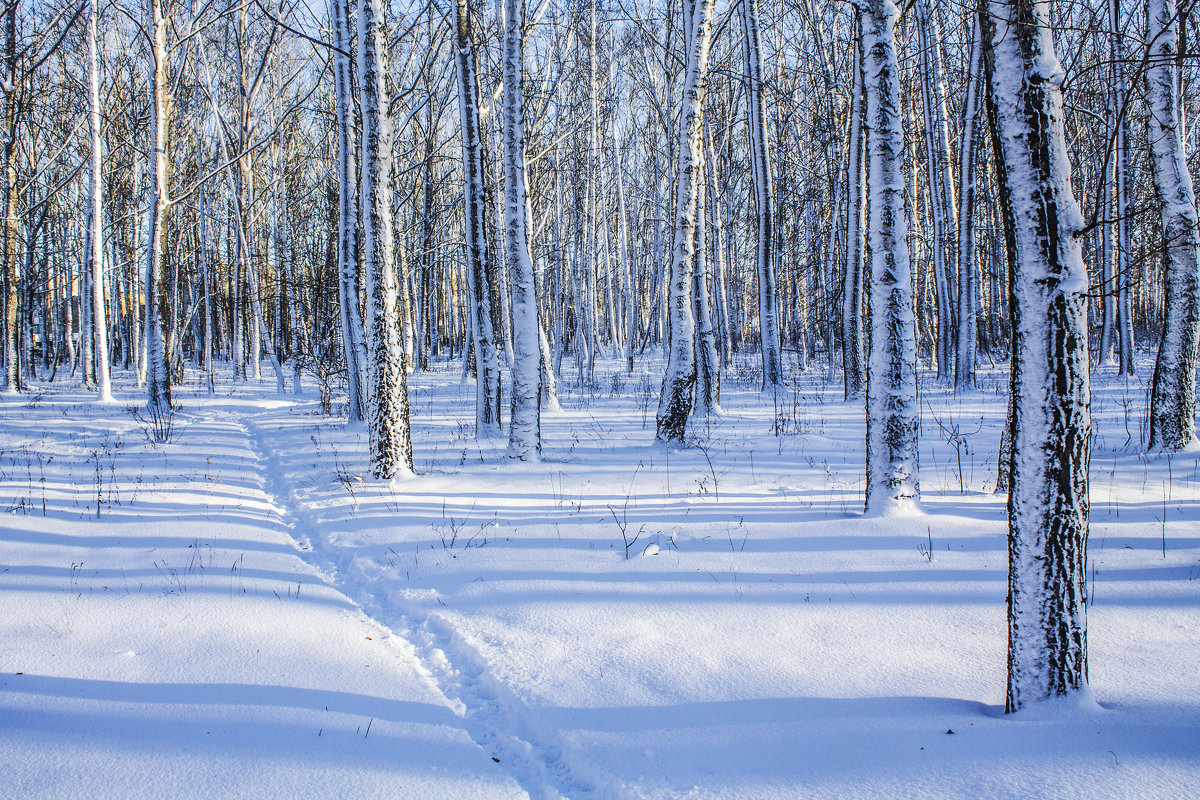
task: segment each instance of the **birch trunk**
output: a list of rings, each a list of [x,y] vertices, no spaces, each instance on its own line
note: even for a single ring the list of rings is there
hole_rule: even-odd
[[[866,489],[865,508],[869,515],[896,513],[915,506],[919,499],[917,440],[919,425],[916,386],[916,332],[912,277],[907,240],[908,222],[904,201],[904,138],[900,118],[900,75],[894,30],[900,14],[894,0],[869,0],[863,4],[863,30],[865,117],[869,163],[866,262],[870,268],[867,295],[869,325],[867,379]]]
[[[542,360],[539,337],[540,326],[535,275],[529,240],[529,213],[526,179],[524,115],[524,52],[525,0],[505,0],[503,59],[503,123],[505,218],[505,253],[512,286],[512,405],[508,457],[529,461],[539,460],[541,449],[540,415]]]
[[[855,40],[853,60],[853,86],[850,104],[850,136],[848,149],[846,259],[842,287],[841,327],[843,359],[844,399],[849,401],[863,396],[865,377],[863,373],[863,341],[864,337],[862,313],[864,230],[866,207],[866,194],[863,187],[866,177],[865,143],[863,133],[863,60],[861,11],[855,9]]]
[[[770,165],[769,137],[763,98],[763,55],[759,32],[757,0],[742,0],[742,18],[745,41],[745,64],[747,99],[747,111],[751,166],[755,196],[755,211],[757,223],[757,256],[758,298],[763,369],[763,391],[773,393],[783,386],[781,347],[777,316],[775,265],[774,203]]]
[[[981,52],[979,15],[973,13],[972,36],[968,80],[963,110],[960,150],[957,266],[958,282],[958,319],[954,383],[957,392],[974,389],[977,348],[978,287],[973,213],[975,192],[975,164],[978,137],[977,128],[980,106],[980,82],[983,70]]]
[[[1148,114],[1147,131],[1156,190],[1161,204],[1165,282],[1163,330],[1152,382],[1150,416],[1150,448],[1174,451],[1190,447],[1196,443],[1195,419],[1197,354],[1200,347],[1200,227],[1193,184],[1188,167],[1181,122],[1181,100],[1177,63],[1178,49],[1176,0],[1148,0],[1150,55],[1146,73]]]
[[[501,430],[500,407],[500,370],[491,313],[489,252],[487,238],[484,157],[480,113],[480,92],[472,25],[477,14],[470,0],[456,0],[456,52],[464,182],[464,230],[470,328],[476,367],[476,430],[479,437],[497,436]]]
[[[989,0],[985,32],[993,52],[991,83],[996,110],[999,168],[1005,188],[1004,210],[1014,246],[1010,278],[1013,321],[1011,381],[1011,487],[1009,498],[1008,680],[1006,710],[1012,712],[1050,698],[1087,695],[1085,562],[1088,527],[1088,463],[1090,450],[1089,361],[1086,304],[1088,277],[1082,256],[1082,216],[1072,192],[1061,86],[1064,74],[1055,52],[1046,3],[1029,0]]]
[[[1114,86],[1114,105],[1117,110],[1115,137],[1115,190],[1116,194],[1117,232],[1115,247],[1115,282],[1116,294],[1119,374],[1130,376],[1134,375],[1133,327],[1129,300],[1132,246],[1130,230],[1129,187],[1130,162],[1128,136],[1127,90],[1125,73],[1123,32],[1119,0],[1109,0],[1109,17]]]
[[[366,278],[368,321],[368,378],[367,395],[369,456],[374,477],[385,480],[412,472],[413,460],[402,336],[399,324],[398,291],[393,239],[391,174],[392,154],[392,125],[387,110],[387,32],[384,0],[358,0],[358,59],[361,132],[360,189],[363,267]]]
[[[682,443],[692,407],[696,379],[695,322],[692,306],[692,274],[695,257],[698,194],[702,187],[702,119],[712,30],[713,0],[687,0],[684,17],[686,52],[681,119],[679,133],[675,220],[670,264],[669,307],[669,341],[668,358],[656,417],[657,427],[656,438],[664,442]]]
[[[712,213],[713,223],[712,229],[713,237],[712,247],[715,265],[714,284],[715,282],[716,320],[719,327],[718,340],[721,367],[728,367],[732,362],[730,335],[729,305],[726,285],[725,234],[724,230],[725,220],[722,210],[722,192],[718,181],[717,164],[714,152],[709,122],[706,115],[704,127],[705,167],[705,189],[708,193],[709,199],[708,207]]]
[[[92,324],[92,256],[93,214],[89,209],[86,228],[81,248],[82,256],[79,297],[80,313],[80,369],[82,385],[86,388],[95,388],[95,368],[92,349],[94,338]],[[32,274],[32,246],[26,256],[26,274]],[[33,245],[37,241],[28,235],[34,232],[27,227],[27,237]],[[32,373],[32,362],[26,362]],[[79,205],[72,202],[73,207]],[[33,356],[30,348],[29,356]]]
[[[351,423],[362,422],[366,417],[367,349],[359,298],[359,270],[357,246],[357,175],[355,109],[353,100],[352,39],[349,23],[349,9],[347,0],[331,0],[329,10],[334,38],[333,65],[336,91],[338,154],[338,238],[337,242],[339,319],[347,373],[348,417]]]
[[[623,351],[626,372],[632,375],[634,368],[634,353],[635,341],[638,331],[638,310],[636,300],[634,266],[630,254],[629,229],[623,175],[624,165],[620,156],[620,152],[616,145],[615,130],[613,137],[614,153],[618,153],[617,162],[612,166],[615,175],[618,209],[618,245],[621,268],[621,286],[623,298],[625,328]]]
[[[159,419],[171,412],[171,399],[168,352],[164,318],[169,308],[168,281],[163,262],[167,219],[169,208],[166,152],[170,101],[166,72],[166,20],[162,11],[161,0],[148,0],[152,37],[152,71],[151,180],[152,192],[147,241],[145,303],[146,307],[145,334],[147,386],[147,406],[151,415]]]
[[[1101,334],[1098,357],[1099,364],[1110,365],[1115,363],[1116,319],[1116,309],[1115,246],[1113,226],[1110,218],[1113,212],[1114,198],[1114,163],[1107,163],[1105,167],[1098,193],[1098,204],[1102,221],[1100,233],[1101,265],[1102,282],[1101,287]],[[1110,109],[1106,114],[1109,130],[1116,124]]]
[[[957,205],[949,150],[945,90],[942,72],[941,32],[935,16],[927,7],[927,0],[916,0],[916,10],[919,36],[921,40],[921,63],[929,195],[928,199],[934,240],[932,249],[935,285],[935,301],[938,315],[936,333],[937,374],[940,381],[952,380],[955,348],[951,298],[950,269],[956,249],[954,240],[957,230]]]
[[[4,363],[3,382],[0,391],[14,393],[21,390],[18,347],[18,275],[17,260],[18,232],[15,137],[17,120],[16,53],[16,20],[19,3],[14,0],[6,8],[5,21],[4,79],[0,88],[4,95],[4,130],[0,132],[0,146],[3,158],[4,212],[3,230],[0,234],[3,262],[3,295],[4,327],[3,359]]]
[[[211,269],[208,258],[209,245],[207,198],[205,194],[201,192],[199,200],[200,245],[199,252],[203,297],[204,320],[202,350],[203,365],[207,393],[212,396],[215,392],[213,365],[213,354],[214,346],[213,337],[214,319],[213,314]],[[202,180],[204,176],[204,166],[200,148],[197,148],[197,171]]]
[[[712,320],[710,288],[708,266],[707,181],[706,158],[702,157],[698,164],[698,175],[697,204],[692,289],[693,311],[696,323],[696,393],[694,413],[704,416],[720,413],[720,386],[719,363]]]

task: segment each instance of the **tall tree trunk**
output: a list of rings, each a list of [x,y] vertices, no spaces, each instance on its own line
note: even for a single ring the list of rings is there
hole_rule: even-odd
[[[1111,221],[1114,205],[1114,179],[1115,159],[1104,165],[1104,171],[1099,181],[1097,204],[1099,208],[1098,215],[1101,220],[1100,230],[1101,268],[1101,311],[1102,315],[1098,362],[1107,366],[1114,363],[1117,322],[1116,305],[1115,247],[1114,226]],[[1105,115],[1109,130],[1116,124],[1111,108]]]
[[[357,177],[355,106],[353,101],[352,40],[349,24],[349,9],[347,0],[331,0],[329,10],[334,38],[333,64],[336,92],[338,151],[338,236],[337,243],[339,319],[347,373],[348,417],[352,424],[366,420],[367,352],[366,338],[360,307],[358,249]]]
[[[692,290],[693,312],[696,324],[696,393],[694,413],[705,416],[720,412],[720,367],[712,321],[707,234],[709,227],[707,223],[707,194],[706,157],[702,157],[698,163],[698,186],[694,253],[695,257],[692,274],[693,285]]]
[[[759,290],[758,297],[763,368],[763,391],[773,393],[783,386],[781,347],[778,325],[775,277],[775,234],[773,230],[775,209],[772,186],[769,141],[763,95],[764,58],[759,33],[758,0],[742,0],[748,125],[752,177],[755,195],[755,210],[757,225],[757,273]]]
[[[464,219],[466,270],[470,324],[476,368],[476,430],[479,437],[495,436],[501,432],[500,405],[500,370],[491,313],[489,251],[487,238],[484,154],[479,103],[480,92],[473,32],[474,21],[477,15],[472,0],[456,0],[456,52],[464,179]]]
[[[724,200],[717,170],[718,161],[715,157],[709,121],[706,114],[704,126],[705,168],[705,188],[709,197],[708,207],[712,215],[712,244],[713,262],[715,266],[713,278],[716,304],[715,321],[718,329],[716,334],[721,367],[728,367],[732,362],[729,305],[727,286],[725,217],[723,213]]]
[[[147,259],[145,296],[146,312],[145,328],[148,407],[152,415],[160,418],[170,413],[171,401],[168,346],[165,317],[170,307],[168,279],[164,265],[164,254],[167,219],[169,209],[167,145],[170,97],[166,73],[166,19],[163,14],[161,0],[148,0],[152,37],[152,69],[151,182],[152,190],[150,216],[147,234]]]
[[[360,186],[363,268],[366,278],[368,317],[368,384],[367,391],[369,456],[374,477],[385,480],[413,471],[413,460],[406,373],[399,319],[397,278],[394,254],[391,174],[392,154],[392,124],[388,113],[386,8],[383,0],[358,0],[358,57],[361,134]]]
[[[1122,25],[1119,0],[1109,0],[1109,17],[1114,86],[1114,104],[1116,111],[1115,150],[1115,179],[1117,226],[1115,254],[1115,281],[1117,307],[1119,374],[1130,376],[1134,374],[1134,336],[1129,296],[1131,279],[1131,261],[1132,249],[1129,200],[1130,161],[1128,135],[1127,93],[1123,39],[1125,35]]]
[[[529,239],[530,217],[526,180],[524,113],[524,58],[525,0],[505,0],[503,56],[503,122],[505,221],[505,253],[512,285],[512,406],[508,456],[533,462],[540,458],[541,446],[540,418],[542,358],[539,339],[540,326],[535,274]]]
[[[4,23],[5,29],[4,80],[0,89],[4,96],[4,129],[0,133],[0,148],[3,160],[4,215],[3,228],[0,232],[3,263],[3,367],[3,383],[0,390],[7,393],[20,391],[22,387],[19,365],[18,336],[18,284],[17,251],[18,241],[16,145],[18,106],[16,80],[17,38],[16,21],[20,0],[11,0],[6,10]]]
[[[941,30],[934,11],[929,10],[927,0],[916,0],[918,31],[921,42],[921,65],[929,195],[928,199],[934,240],[932,249],[935,286],[935,299],[938,317],[936,333],[937,373],[939,380],[949,382],[953,376],[955,341],[950,271],[956,251],[957,207],[950,155],[944,82],[942,76]]]
[[[669,307],[669,353],[656,417],[657,427],[656,437],[659,441],[682,443],[692,407],[696,377],[695,324],[692,305],[692,277],[695,255],[698,195],[702,187],[702,123],[712,28],[713,0],[687,0],[684,19],[686,63],[684,77],[679,135],[675,220],[670,266]]]
[[[623,298],[625,329],[623,351],[626,372],[632,375],[634,368],[634,355],[635,341],[638,331],[638,312],[635,285],[635,262],[630,258],[629,220],[626,202],[623,171],[624,166],[617,143],[614,129],[613,140],[613,150],[617,160],[612,169],[615,175],[618,210],[617,226],[618,232],[618,245],[621,268],[621,287]]]
[[[985,31],[994,55],[991,81],[996,109],[999,171],[1006,188],[1005,215],[1016,245],[1010,278],[1013,303],[1011,490],[1009,496],[1008,688],[1005,710],[1012,712],[1049,698],[1082,694],[1087,691],[1085,566],[1088,525],[1088,463],[1090,450],[1089,361],[1086,304],[1088,277],[1082,256],[1082,216],[1072,192],[1061,86],[1064,72],[1056,57],[1046,3],[1030,0],[989,0]]]
[[[209,249],[208,208],[206,194],[200,193],[198,213],[200,229],[199,255],[203,296],[203,328],[202,359],[207,393],[211,395],[215,393],[215,387],[213,367],[214,336],[214,307],[212,302],[213,284],[208,254]],[[202,149],[197,147],[197,170],[200,180],[204,180],[204,169]]]
[[[1156,190],[1161,204],[1165,282],[1163,331],[1152,382],[1150,416],[1150,449],[1180,450],[1196,443],[1195,419],[1197,354],[1200,347],[1200,227],[1195,196],[1182,134],[1181,107],[1177,63],[1177,0],[1147,0],[1150,52],[1146,75],[1148,108],[1147,131]]]
[[[869,322],[866,411],[866,488],[865,507],[868,514],[886,514],[906,510],[919,500],[917,445],[919,423],[916,390],[916,333],[912,278],[907,241],[908,221],[904,201],[904,140],[900,117],[900,75],[894,30],[900,14],[894,0],[867,0],[863,17],[864,86],[868,158],[868,221],[866,262],[871,266],[867,290]]]
[[[977,349],[978,288],[974,223],[975,165],[978,138],[977,125],[981,105],[982,47],[978,14],[973,14],[972,37],[968,70],[966,94],[963,108],[960,150],[957,266],[958,282],[958,318],[954,384],[957,392],[974,389]]]
[[[861,11],[855,8],[855,38],[853,60],[853,87],[850,102],[850,136],[848,149],[847,184],[846,258],[842,286],[841,331],[843,355],[844,400],[862,398],[865,381],[863,370],[863,275],[864,227],[866,208],[865,180],[866,152],[863,121],[863,60]]]

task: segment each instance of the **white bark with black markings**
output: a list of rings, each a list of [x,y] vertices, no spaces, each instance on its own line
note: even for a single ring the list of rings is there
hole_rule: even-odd
[[[867,0],[861,4],[863,29],[865,120],[868,160],[866,262],[869,269],[866,288],[869,326],[866,380],[866,478],[865,507],[868,514],[882,515],[910,510],[919,502],[918,451],[919,412],[916,389],[916,325],[912,279],[907,241],[908,219],[904,201],[904,138],[900,118],[900,78],[895,33],[900,11],[893,0]]]
[[[511,373],[512,403],[508,457],[528,461],[539,461],[541,450],[540,418],[542,358],[535,272],[530,247],[530,217],[525,158],[524,93],[524,48],[525,0],[505,0],[505,23],[503,45],[503,113],[505,253],[511,282],[511,316],[513,347]]]
[[[684,18],[686,52],[679,133],[674,229],[669,271],[669,292],[668,301],[669,335],[668,359],[656,416],[656,439],[670,443],[682,443],[693,406],[696,376],[695,321],[692,304],[692,274],[695,256],[698,196],[702,186],[702,131],[703,109],[712,31],[713,0],[687,0]]]
[[[1063,71],[1055,52],[1046,3],[1029,0],[989,0],[985,34],[994,53],[991,78],[1000,147],[998,168],[1005,186],[1005,213],[1013,244],[1011,295],[1014,300],[1011,381],[1011,464],[1009,504],[1008,682],[1006,708],[1010,713],[1047,699],[1087,695],[1086,600],[1085,566],[1088,529],[1088,470],[1091,431],[1088,335],[1086,303],[1089,281],[1082,255],[1083,218],[1071,189],[1071,168],[1066,143],[1062,89]]]
[[[1178,67],[1177,5],[1175,0],[1147,0],[1150,52],[1146,75],[1148,112],[1147,133],[1155,186],[1161,205],[1165,283],[1163,329],[1152,382],[1150,414],[1150,448],[1176,451],[1196,444],[1195,418],[1197,357],[1200,346],[1200,228],[1195,195],[1182,133]]]
[[[378,479],[388,479],[412,472],[413,462],[406,373],[398,303],[399,293],[394,255],[391,172],[392,154],[392,124],[388,114],[386,6],[384,0],[358,0],[358,59],[361,132],[360,185],[359,199],[361,204],[363,271],[366,279],[368,352],[368,445],[372,473]]]

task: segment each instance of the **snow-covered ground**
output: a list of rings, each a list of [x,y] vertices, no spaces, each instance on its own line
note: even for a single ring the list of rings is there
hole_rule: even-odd
[[[407,798],[1186,797],[1200,778],[1200,455],[1144,456],[1145,388],[1102,371],[1095,379],[1089,627],[1091,682],[1101,709],[1004,718],[1006,546],[1003,497],[992,493],[1005,399],[999,372],[967,398],[922,385],[922,515],[884,521],[861,518],[863,414],[814,372],[776,402],[733,377],[722,387],[726,412],[698,430],[693,448],[669,451],[652,443],[660,371],[625,375],[604,364],[590,391],[564,386],[563,411],[544,414],[544,461],[515,465],[503,457],[504,443],[473,438],[473,390],[453,368],[410,379],[417,477],[382,486],[368,477],[363,432],[320,414],[314,395],[277,396],[273,384],[220,386],[214,398],[184,386],[170,443],[155,444],[132,407],[143,401],[134,386],[118,383],[118,405],[101,406],[81,389],[53,385],[0,403],[0,674],[0,795],[15,797],[403,797]]]

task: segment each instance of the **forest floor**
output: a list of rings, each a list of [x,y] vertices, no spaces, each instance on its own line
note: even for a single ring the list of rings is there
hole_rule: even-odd
[[[169,442],[155,443],[129,375],[118,375],[117,405],[99,405],[79,386],[42,383],[24,396],[0,398],[0,678],[0,794],[13,797],[800,798],[1192,797],[1200,770],[1200,454],[1144,455],[1146,386],[1096,374],[1088,617],[1091,682],[1099,707],[1004,716],[1006,535],[1004,497],[993,493],[1005,401],[1003,373],[986,373],[980,391],[958,397],[926,378],[922,387],[921,514],[885,521],[862,518],[863,424],[861,405],[842,402],[840,382],[809,371],[778,400],[758,394],[751,368],[733,372],[722,387],[725,413],[695,427],[692,447],[670,451],[652,442],[660,371],[626,375],[602,362],[590,389],[563,384],[563,410],[544,413],[542,462],[516,465],[504,457],[505,441],[474,438],[474,388],[452,367],[410,378],[417,476],[383,485],[369,478],[363,431],[321,414],[314,393],[280,396],[272,379],[201,392],[194,378],[181,388]]]

